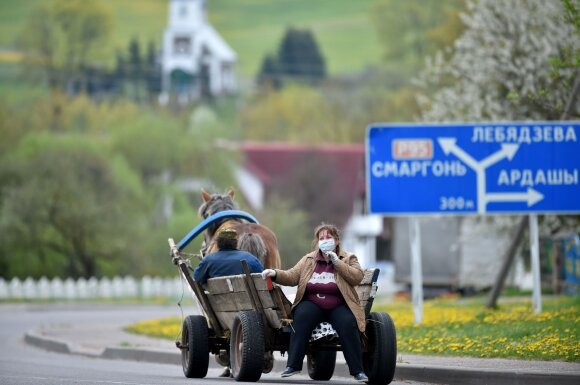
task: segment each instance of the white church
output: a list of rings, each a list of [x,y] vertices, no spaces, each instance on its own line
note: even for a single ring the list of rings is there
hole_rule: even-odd
[[[207,21],[205,0],[169,0],[169,12],[168,25],[164,33],[161,57],[162,79],[162,92],[160,96],[160,103],[166,103],[174,96],[181,105],[196,100],[203,96],[216,96],[233,94],[236,90],[235,65],[237,58],[236,54],[231,48]]]

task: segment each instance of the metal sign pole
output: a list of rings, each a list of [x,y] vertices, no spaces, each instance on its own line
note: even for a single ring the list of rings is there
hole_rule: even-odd
[[[532,269],[533,285],[533,310],[536,315],[542,311],[541,298],[540,264],[539,255],[539,241],[538,220],[536,214],[529,214],[530,238],[531,262]]]
[[[414,320],[415,324],[419,324],[422,322],[423,314],[423,297],[421,255],[421,242],[419,220],[417,217],[409,217],[409,227],[411,251],[411,267],[412,289],[412,298],[414,310]]]

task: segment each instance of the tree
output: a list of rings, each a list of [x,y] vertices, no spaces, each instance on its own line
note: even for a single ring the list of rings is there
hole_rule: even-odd
[[[325,61],[320,51],[311,31],[292,28],[288,28],[279,47],[278,56],[278,60],[281,72],[284,76],[298,80],[305,80],[311,82],[321,80],[326,76]]]
[[[276,57],[273,55],[267,55],[263,60],[261,66],[258,77],[257,78],[257,82],[260,86],[276,90],[280,89],[282,84],[281,79],[281,74],[278,65]]]
[[[534,0],[511,2],[499,2],[491,0],[481,0],[476,3],[469,3],[469,12],[463,18],[467,28],[464,33],[454,44],[452,55],[448,58],[439,52],[419,79],[424,92],[420,100],[422,108],[421,119],[427,121],[535,120],[550,120],[560,118],[561,110],[549,106],[564,106],[569,98],[569,91],[564,85],[563,78],[568,84],[578,74],[570,68],[562,68],[559,79],[552,78],[552,58],[561,56],[571,47],[578,49],[580,41],[573,25],[562,20],[563,8],[561,2]],[[547,90],[543,106],[528,98],[521,98],[520,95],[536,94],[539,90]],[[572,113],[577,116],[580,112],[580,105],[576,103]]]
[[[139,101],[140,95],[139,88],[141,87],[143,76],[143,60],[141,56],[141,50],[139,42],[135,37],[129,43],[128,54],[129,52],[128,65],[129,69],[128,74],[130,79],[132,80],[135,94],[135,100]]]
[[[464,7],[464,0],[450,0],[430,1],[382,0],[375,3],[371,8],[371,17],[384,48],[384,59],[387,67],[407,76],[412,76],[422,68],[426,57],[451,44],[463,31],[464,25],[459,19],[459,13]]]
[[[161,92],[161,76],[160,69],[157,64],[157,49],[154,42],[150,41],[147,47],[147,52],[145,57],[145,61],[144,65],[145,69],[144,71],[146,79],[147,88],[149,95],[150,100],[154,100],[156,95]]]
[[[344,129],[345,124],[341,119],[342,115],[341,111],[335,111],[319,89],[303,86],[294,85],[286,87],[281,91],[267,97],[259,98],[245,108],[241,113],[240,119],[245,131],[243,136],[256,140],[277,140],[294,142],[317,143],[324,141],[337,143],[349,141],[349,131]]]
[[[326,67],[325,60],[311,31],[304,29],[288,28],[285,33],[281,42],[278,48],[277,56],[267,55],[262,62],[262,66],[257,78],[260,83],[264,81],[270,82],[282,84],[283,81],[289,81],[307,83],[309,84],[318,83],[326,77]]]
[[[45,134],[25,138],[0,170],[4,182],[0,214],[0,257],[10,269],[6,275],[54,276],[64,273],[73,278],[98,276],[114,265],[113,272],[127,272],[138,253],[134,254],[128,251],[127,244],[132,239],[138,239],[141,221],[142,210],[138,210],[144,198],[139,180],[120,157],[111,158],[103,146],[96,144],[88,138],[82,139],[75,135],[53,137]]]
[[[89,63],[100,58],[101,49],[109,37],[112,29],[112,17],[109,9],[104,7],[99,1],[67,0],[54,0],[50,3],[42,2],[32,11],[20,38],[21,45],[26,53],[24,61],[29,68],[38,68],[43,72],[50,87],[63,89],[75,82],[79,84],[81,89],[85,89],[87,84],[86,71]]]

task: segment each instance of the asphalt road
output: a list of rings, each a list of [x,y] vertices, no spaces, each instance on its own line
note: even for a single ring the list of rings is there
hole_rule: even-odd
[[[89,322],[110,325],[124,325],[140,320],[180,315],[179,310],[176,306],[164,307],[157,306],[49,305],[0,305],[0,384],[59,384],[63,385],[78,384],[234,384],[234,379],[219,379],[220,369],[210,369],[206,378],[193,380],[185,378],[179,365],[156,364],[152,363],[101,359],[45,351],[26,344],[23,337],[27,331],[41,328],[46,325],[59,325],[63,327],[75,323]],[[316,384],[306,375],[295,376],[290,379],[281,379],[279,373],[274,372],[261,376],[260,384]],[[331,381],[322,383],[329,384],[356,384],[352,378],[334,377]],[[425,384],[421,382],[405,381],[392,383],[412,385]]]

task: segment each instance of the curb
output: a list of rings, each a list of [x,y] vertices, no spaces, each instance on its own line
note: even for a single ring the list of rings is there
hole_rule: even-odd
[[[100,358],[107,359],[115,359],[147,362],[165,364],[172,364],[181,365],[181,353],[169,353],[171,352],[144,349],[107,347],[99,356]],[[210,368],[212,363],[210,362]],[[217,362],[215,366],[217,367]]]
[[[580,383],[580,373],[547,373],[539,371],[525,371],[520,369],[508,370],[497,370],[485,368],[472,368],[429,365],[420,365],[397,363],[394,380],[402,381],[407,380],[430,383],[454,385],[545,385],[549,384],[568,385],[576,385]],[[73,344],[56,339],[40,335],[35,331],[28,331],[24,337],[24,341],[28,344],[49,351],[58,353],[80,355],[96,358],[137,361],[165,364],[181,365],[181,353],[151,349],[115,347],[108,347],[97,353],[75,349]],[[350,377],[346,363],[337,360],[334,375],[344,377]],[[285,359],[275,358],[273,372],[282,372],[285,367]],[[210,359],[209,368],[222,368],[215,360]]]
[[[444,367],[425,365],[397,365],[395,375],[395,379],[400,380],[411,380],[421,382],[455,385],[500,385],[504,384],[517,385],[545,385],[549,384],[560,385],[576,385],[580,383],[580,373],[576,375],[565,373],[552,374],[548,373],[530,372],[519,370],[495,370],[480,368],[474,369],[470,369],[455,367]]]
[[[70,354],[72,353],[68,343],[55,339],[42,336],[32,331],[28,331],[24,337],[24,341],[29,344],[46,350],[55,352],[59,353]]]

